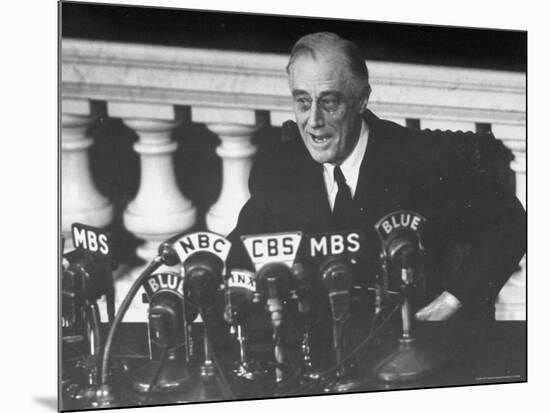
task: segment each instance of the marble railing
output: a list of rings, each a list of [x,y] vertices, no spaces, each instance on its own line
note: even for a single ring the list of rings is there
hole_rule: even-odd
[[[89,149],[94,141],[86,132],[96,118],[95,102],[103,102],[108,117],[121,119],[139,138],[132,148],[139,155],[141,172],[137,194],[127,205],[123,215],[124,228],[145,242],[137,249],[137,255],[147,261],[153,257],[160,241],[194,226],[199,218],[194,203],[180,192],[174,171],[173,154],[179,145],[171,136],[180,123],[177,109],[185,108],[190,122],[204,125],[221,141],[215,152],[222,162],[221,190],[217,200],[206,213],[205,220],[208,229],[226,235],[234,226],[238,212],[249,196],[247,182],[256,148],[252,138],[264,126],[280,126],[285,120],[293,118],[285,71],[287,56],[267,54],[113,43],[63,38],[61,51],[62,173],[62,231],[66,238],[66,249],[71,249],[70,224],[78,222],[101,227],[109,225],[113,218],[113,203],[96,189],[89,165]],[[526,90],[526,74],[496,71],[427,66],[384,62],[368,62],[373,92],[368,106],[378,115],[404,125],[415,125],[422,128],[460,130],[491,130],[514,154],[510,167],[514,174],[517,197],[525,204]],[[497,306],[497,318],[525,318],[525,273],[523,269],[513,276],[501,292]],[[133,277],[117,284],[117,296],[122,295]]]

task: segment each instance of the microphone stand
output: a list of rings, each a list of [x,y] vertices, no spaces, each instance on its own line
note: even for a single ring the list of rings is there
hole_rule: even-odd
[[[135,374],[132,385],[139,393],[145,393],[145,399],[139,397],[141,404],[147,404],[154,393],[159,394],[166,394],[180,389],[192,378],[191,373],[187,365],[183,364],[177,348],[163,348],[163,357],[159,360],[150,361]]]
[[[268,308],[271,313],[271,318],[273,329],[273,335],[272,335],[274,346],[274,356],[276,364],[275,367],[275,380],[277,384],[281,384],[284,378],[283,366],[285,361],[284,350],[284,334],[286,325],[283,320],[283,308],[281,300],[278,298],[268,298],[267,301]],[[273,290],[276,297],[276,287],[274,286],[275,282],[272,278],[268,278],[268,288]]]
[[[242,377],[251,379],[252,372],[248,370],[249,366],[246,349],[246,336],[243,331],[244,329],[242,323],[238,323],[235,328],[236,330],[236,338],[239,345],[239,362],[237,367],[233,371],[238,377]]]
[[[302,362],[301,383],[309,383],[320,378],[320,371],[314,368],[311,357],[311,348],[310,344],[311,336],[312,310],[311,300],[312,292],[312,277],[308,267],[302,263],[293,263],[292,272],[296,284],[296,288],[293,293],[293,297],[297,302],[297,306],[298,312],[301,316],[303,331],[300,349],[302,357]]]
[[[335,363],[338,367],[336,371],[336,375],[338,379],[342,379],[344,376],[344,367],[340,365],[342,361],[343,339],[343,329],[345,320],[333,320],[333,344],[335,351]]]
[[[304,330],[300,348],[302,355],[302,361],[303,365],[302,370],[302,381],[308,383],[312,380],[316,380],[320,378],[320,372],[314,368],[311,359],[310,334],[310,326],[308,321],[304,321]]]
[[[89,346],[89,356],[77,363],[77,367],[82,368],[86,371],[87,381],[88,381],[87,385],[80,389],[74,396],[75,400],[82,400],[91,399],[94,397],[97,390],[99,375],[98,367],[101,350],[101,343],[99,319],[99,310],[96,302],[91,303],[87,303],[84,311],[85,315],[84,319],[86,326],[86,330],[87,342]]]
[[[259,376],[266,373],[260,370],[257,364],[248,360],[246,341],[247,343],[247,332],[245,327],[247,311],[242,309],[243,304],[241,301],[239,304],[232,302],[232,294],[229,287],[226,285],[225,294],[226,307],[224,317],[230,326],[230,333],[238,343],[239,351],[239,360],[233,364],[232,374],[239,379],[254,380]],[[254,297],[248,297],[249,301],[254,303]],[[246,385],[248,389],[248,382]]]
[[[441,360],[433,352],[429,352],[423,347],[419,345],[414,333],[414,313],[412,307],[412,298],[414,274],[414,269],[409,265],[405,264],[405,259],[402,260],[404,264],[401,269],[402,290],[403,300],[401,307],[402,330],[398,349],[380,362],[375,368],[375,375],[381,380],[387,382],[401,382],[418,379],[427,376],[440,366]]]
[[[335,355],[335,365],[338,366],[335,372],[335,380],[322,390],[326,393],[337,393],[348,392],[358,388],[362,383],[350,377],[349,369],[342,363],[344,346],[344,327],[348,317],[341,319],[333,319],[332,329],[333,331],[333,344]]]
[[[208,338],[206,321],[203,318],[203,342],[204,354],[203,361],[199,368],[200,376],[197,384],[192,391],[190,401],[201,401],[221,399],[227,397],[227,393],[224,389],[224,385],[216,373],[215,366],[212,358],[209,338]]]
[[[181,346],[187,348],[187,344],[183,321],[185,305],[182,299],[170,293],[163,293],[167,295],[150,303],[149,316],[149,331],[153,331],[155,341],[162,349],[163,356],[160,360],[151,360],[137,372],[133,381],[133,386],[138,392],[147,394],[144,403],[148,401],[150,395],[155,392],[160,393],[171,392],[178,389],[192,378],[187,359],[182,354]]]
[[[255,362],[253,361],[249,361],[246,346],[247,338],[244,323],[236,323],[234,327],[236,331],[236,339],[239,344],[239,360],[236,367],[234,368],[232,372],[236,377],[248,380],[249,381],[253,381],[265,375],[268,372]]]
[[[273,343],[273,352],[275,363],[275,384],[280,390],[286,378],[285,365],[285,353],[284,344],[286,336],[286,330],[287,326],[284,317],[284,301],[289,292],[289,286],[291,274],[290,269],[286,265],[279,263],[268,264],[258,271],[257,278],[258,285],[266,299],[267,308],[271,315],[271,320],[273,331],[272,337]]]
[[[203,338],[204,354],[203,361],[199,368],[199,379],[195,386],[192,387],[190,391],[184,393],[183,398],[187,401],[195,402],[200,401],[226,400],[235,398],[224,376],[220,366],[210,345],[210,340],[208,336],[208,320],[209,315],[203,314],[201,310],[201,316],[203,319]]]
[[[162,265],[173,266],[180,263],[179,257],[169,241],[165,241],[159,246],[158,255],[148,265],[133,283],[127,293],[119,307],[114,318],[110,323],[109,330],[105,341],[100,371],[100,382],[92,403],[93,408],[106,408],[119,407],[120,402],[117,398],[112,385],[108,381],[108,368],[115,334],[125,315],[132,301],[142,286],[142,283]]]
[[[349,370],[343,363],[344,337],[344,328],[350,314],[351,269],[344,262],[330,257],[321,268],[322,277],[329,293],[329,300],[331,305],[333,345],[335,357],[335,366],[337,366],[335,374],[335,380],[322,390],[327,393],[337,392],[338,393],[352,391],[360,386],[361,382],[356,380],[351,377]]]
[[[62,320],[63,342],[78,345],[80,341],[86,346],[85,355],[74,366],[75,370],[83,371],[85,377],[84,382],[73,387],[70,397],[81,404],[92,403],[99,388],[101,353],[102,352],[100,326],[100,316],[97,301],[101,295],[106,295],[109,323],[114,318],[112,314],[114,309],[113,290],[112,286],[108,284],[111,269],[111,264],[101,258],[76,250],[67,255],[74,261],[70,264],[67,258],[64,264],[61,283],[63,289],[66,284],[70,291],[65,293],[72,301],[72,312],[67,316],[63,307],[62,310]],[[69,274],[72,274],[72,282],[67,280],[71,279]],[[69,335],[65,335],[66,329]]]
[[[195,253],[188,258],[184,264],[187,281],[186,286],[199,309],[199,313],[203,321],[203,342],[204,354],[203,361],[199,368],[199,379],[196,385],[183,396],[189,401],[205,401],[229,399],[234,399],[233,395],[211,348],[208,332],[209,324],[212,318],[212,312],[214,305],[217,279],[222,279],[223,262],[216,256],[207,252],[201,251]]]

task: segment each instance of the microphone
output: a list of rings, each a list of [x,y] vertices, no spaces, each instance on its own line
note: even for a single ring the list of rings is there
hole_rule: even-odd
[[[283,304],[289,298],[291,278],[290,270],[286,265],[279,263],[272,263],[264,266],[257,274],[258,291],[265,297],[266,303],[268,310],[271,314],[271,320],[274,327],[279,327],[283,319]]]
[[[342,363],[344,347],[344,327],[346,322],[350,315],[350,294],[353,284],[353,273],[348,259],[341,257],[329,256],[321,263],[319,272],[328,294],[332,318],[332,327],[333,345],[335,357],[335,363],[338,367],[336,371],[336,381],[323,390],[326,392],[344,392],[349,391],[359,386],[360,382],[354,380],[350,377],[345,367]]]
[[[424,217],[412,211],[403,210],[390,213],[379,220],[375,225],[382,247],[381,257],[382,283],[397,285],[402,297],[401,311],[402,317],[402,329],[398,350],[381,361],[375,368],[375,373],[378,378],[386,382],[414,380],[427,375],[437,368],[440,363],[437,357],[420,347],[413,334],[414,313],[412,307],[412,300],[415,290],[423,288],[425,284],[423,262],[424,251],[421,239],[421,231],[426,221]]]
[[[224,265],[223,261],[217,256],[208,251],[199,251],[190,255],[183,264],[183,268],[185,280],[185,288],[188,290],[191,303],[197,306],[202,316],[208,316],[216,301],[216,293],[223,282],[222,272]]]
[[[320,277],[328,298],[331,312],[332,324],[332,345],[336,366],[336,376],[323,391],[328,392],[342,392],[349,391],[357,387],[360,383],[350,377],[349,371],[342,365],[344,345],[344,330],[345,322],[349,318],[351,309],[351,292],[353,285],[353,267],[364,245],[364,236],[360,232],[353,230],[351,231],[342,231],[317,234],[309,234],[305,239],[302,250],[304,259],[317,264]]]
[[[225,298],[224,319],[231,327],[231,335],[235,337],[239,345],[239,360],[233,366],[232,372],[236,377],[250,380],[254,380],[258,377],[266,373],[258,363],[248,360],[246,344],[247,338],[246,323],[248,315],[252,312],[254,306],[257,305],[256,277],[254,273],[243,269],[232,269],[226,280],[225,287]],[[245,392],[249,390],[249,383],[245,383]]]
[[[320,273],[324,284],[328,292],[329,300],[331,308],[331,312],[334,323],[344,322],[350,314],[350,291],[352,287],[352,272],[348,262],[339,258],[331,256],[320,265]]]
[[[419,236],[411,231],[401,230],[397,230],[388,236],[388,238],[384,241],[388,264],[389,276],[394,284],[398,283],[402,288],[409,287],[419,287],[423,286],[423,276],[422,259],[423,251]]]
[[[171,271],[150,274],[143,282],[142,286],[145,291],[145,297],[149,303],[148,312],[148,328],[151,347],[155,345],[161,348],[161,360],[152,358],[133,375],[133,388],[141,393],[146,393],[146,399],[154,392],[163,392],[175,390],[190,380],[192,376],[187,365],[188,358],[187,353],[187,320],[189,312],[189,306],[186,302],[184,291],[184,280],[180,273]],[[181,353],[183,348],[185,351],[185,355]]]
[[[187,297],[189,289],[193,294],[193,299],[203,307],[208,306],[209,287],[205,288],[201,287],[202,282],[209,284],[210,277],[203,278],[201,274],[201,265],[192,265],[193,259],[186,266],[193,276],[185,277],[177,273],[154,273],[163,265],[172,266],[185,263],[186,259],[198,251],[208,251],[217,256],[224,262],[230,249],[230,242],[218,235],[205,232],[198,232],[189,234],[179,234],[160,244],[157,256],[140,275],[131,286],[118,311],[109,331],[105,344],[105,349],[102,362],[101,384],[94,407],[114,407],[112,386],[107,383],[108,378],[107,369],[109,363],[110,353],[115,333],[138,290],[143,286],[147,292],[147,285],[151,286],[148,296],[150,303],[153,295],[160,289],[171,290],[171,294],[175,293],[182,302],[184,347],[186,352],[186,360],[189,360],[189,341],[187,335],[187,322],[192,314],[191,307],[186,304],[190,301]],[[158,366],[158,370],[151,373],[151,365],[143,376],[152,379],[148,381],[136,380],[133,386],[144,392],[145,388],[149,393],[158,382],[163,383],[162,377],[171,377],[173,371],[177,385],[160,386],[164,389],[173,389],[184,383],[189,375],[186,370],[186,363],[179,360],[176,352],[171,351],[171,347],[166,347],[166,356],[161,361],[167,364]],[[164,303],[150,306],[149,326],[155,336],[165,344],[171,342],[162,337],[175,337],[169,335],[174,332],[172,328],[175,319],[181,322],[180,310],[173,310],[180,305],[173,306],[164,294],[158,298]],[[167,368],[170,364],[174,365],[174,369]]]
[[[256,280],[258,297],[264,297],[267,309],[271,314],[271,322],[273,329],[274,353],[276,364],[275,373],[277,385],[281,383],[284,378],[283,370],[284,352],[283,348],[285,329],[284,315],[285,305],[290,295],[292,277],[291,270],[295,260],[303,233],[299,231],[288,232],[254,235],[243,235],[241,239],[256,270]]]
[[[76,249],[63,255],[63,272],[67,281],[62,287],[66,287],[73,290],[78,289],[82,292],[84,299],[90,302],[96,301],[113,290],[112,272],[115,268],[114,262],[108,257],[98,255],[83,249]]]
[[[102,349],[101,344],[100,324],[101,320],[97,302],[105,295],[106,301],[108,318],[111,323],[114,318],[114,289],[112,272],[117,266],[111,256],[111,245],[107,232],[101,229],[73,222],[72,227],[73,242],[75,249],[63,255],[61,277],[61,327],[63,343],[80,346],[79,352],[85,355],[85,362],[77,365],[78,369],[84,365],[88,382],[82,385],[79,390],[73,393],[74,399],[90,401],[93,397],[101,371],[99,364]]]
[[[383,217],[375,225],[375,229],[381,242],[381,264],[382,274],[385,278],[385,282],[392,287],[403,287],[408,286],[421,287],[424,281],[423,272],[423,259],[424,251],[421,239],[421,232],[426,221],[425,218],[415,212],[403,210],[390,213]]]
[[[166,348],[175,345],[177,334],[182,331],[180,324],[183,319],[182,308],[181,303],[176,302],[177,298],[171,294],[164,292],[157,295],[150,305],[148,317],[151,339],[163,348]]]
[[[313,287],[313,275],[309,266],[303,262],[296,262],[292,267],[291,271],[294,280],[296,295],[298,312],[309,317],[312,311]]]
[[[227,398],[234,398],[215,355],[211,348],[211,339],[209,335],[210,325],[214,321],[214,310],[216,306],[218,294],[224,282],[225,262],[231,245],[229,241],[219,235],[207,232],[198,232],[179,239],[175,245],[175,249],[182,263],[185,295],[191,304],[196,307],[203,322],[203,340],[204,352],[203,361],[200,367],[200,377],[187,396],[189,400],[197,401]]]
[[[80,270],[75,266],[71,267],[69,260],[64,255],[63,259],[64,263],[61,278],[61,304],[63,340],[67,341],[67,336],[70,337],[68,341],[83,339],[83,337],[78,335],[78,332],[85,324],[84,310],[85,306],[85,287],[86,273]],[[75,334],[67,334],[70,328]]]
[[[63,255],[63,267],[61,276],[62,316],[62,326],[66,331],[73,330],[82,332],[86,331],[85,325],[89,318],[86,314],[86,308],[90,306],[94,307],[101,297],[106,296],[109,321],[114,318],[114,290],[112,274],[114,263],[110,258],[99,255],[83,249],[77,249]]]
[[[231,325],[237,325],[243,323],[250,312],[254,302],[256,290],[256,282],[254,273],[246,270],[237,269],[233,269],[226,280],[225,291],[225,299],[224,318],[227,323]]]

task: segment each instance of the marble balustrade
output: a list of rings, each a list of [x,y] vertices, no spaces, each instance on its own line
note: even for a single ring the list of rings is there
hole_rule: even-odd
[[[279,55],[127,44],[70,39],[62,39],[61,78],[61,230],[66,240],[65,251],[71,249],[70,224],[76,222],[102,227],[110,225],[114,214],[114,203],[97,189],[89,165],[89,148],[94,142],[88,131],[97,118],[93,102],[105,103],[107,117],[118,120],[138,137],[132,148],[139,157],[140,170],[137,193],[121,213],[124,228],[143,242],[135,253],[146,262],[154,256],[159,242],[177,233],[201,226],[223,235],[228,234],[235,224],[239,210],[249,197],[247,181],[257,147],[255,139],[268,128],[280,127],[285,120],[293,118],[285,71],[287,57]],[[524,206],[526,201],[526,74],[486,70],[439,67],[383,62],[368,62],[373,92],[368,106],[378,115],[404,125],[412,119],[422,128],[460,130],[476,130],[480,124],[490,128],[512,153],[509,168],[515,176],[514,188]],[[191,198],[184,195],[175,170],[174,155],[179,143],[173,138],[175,129],[185,129],[189,125],[202,125],[220,141],[212,156],[219,156],[221,164],[219,196],[202,215]],[[496,307],[498,319],[525,319],[525,266],[522,260],[522,267],[503,288]],[[118,283],[117,302],[137,273],[135,268],[121,267],[132,275]],[[188,116],[183,122],[177,112],[183,108]]]

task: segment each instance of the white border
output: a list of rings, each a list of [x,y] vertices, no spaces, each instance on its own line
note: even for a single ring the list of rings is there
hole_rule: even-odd
[[[2,144],[9,144],[2,151],[2,218],[9,231],[2,238],[3,261],[9,263],[3,275],[4,291],[2,298],[2,355],[7,364],[2,370],[3,395],[2,411],[53,412],[53,401],[56,397],[56,358],[57,350],[56,311],[56,210],[57,194],[56,171],[56,107],[57,3],[52,0],[8,2],[4,9],[4,18],[1,26],[3,95]],[[110,3],[241,11],[423,23],[429,23],[529,30],[529,216],[531,224],[529,228],[529,383],[352,395],[348,396],[309,397],[279,400],[121,410],[125,412],[175,412],[185,408],[189,413],[222,410],[228,413],[261,409],[266,411],[367,411],[456,412],[488,410],[502,412],[544,409],[548,361],[548,310],[539,304],[547,301],[548,279],[543,261],[545,242],[540,238],[547,206],[540,194],[549,191],[543,168],[549,139],[542,123],[547,119],[548,91],[547,14],[542,6],[531,6],[524,2],[505,3],[500,1],[463,0],[451,3],[440,1],[365,1],[340,0],[327,4],[278,0],[264,4],[258,1],[188,0],[111,1]],[[24,285],[25,293],[12,293],[14,284]]]

